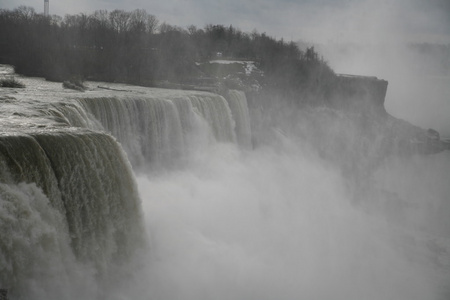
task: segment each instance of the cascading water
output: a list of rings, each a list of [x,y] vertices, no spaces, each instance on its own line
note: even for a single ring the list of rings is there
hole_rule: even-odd
[[[234,123],[229,106],[223,97],[209,93],[197,92],[174,93],[170,91],[164,95],[78,98],[64,100],[47,98],[27,99],[28,92],[22,98],[2,97],[3,105],[0,142],[0,171],[2,211],[0,225],[2,229],[0,288],[8,288],[11,298],[50,299],[112,297],[108,289],[116,291],[117,281],[122,280],[132,257],[145,246],[145,237],[136,186],[129,166],[121,148],[112,137],[100,132],[109,131],[121,144],[136,167],[146,165],[155,168],[171,168],[180,163],[190,153],[195,153],[206,145],[217,142],[236,143]]]
[[[251,129],[249,117],[249,112],[246,97],[244,92],[235,90],[229,90],[226,100],[227,99],[233,116],[236,123],[236,129],[237,141],[240,146],[244,148],[251,148]]]
[[[0,185],[0,199],[1,203],[0,216],[0,283],[3,289],[7,289],[9,299],[93,299],[97,293],[95,269],[87,264],[80,263],[76,258],[70,245],[71,239],[64,214],[54,207],[49,199],[35,183],[2,183]]]
[[[139,198],[131,170],[119,145],[109,136],[93,132],[80,130],[43,130],[42,131],[28,130],[13,134],[9,133],[0,135],[0,148],[2,167],[1,176],[2,186],[1,197],[3,206],[1,224],[2,267],[7,267],[2,271],[1,285],[11,289],[13,295],[39,299],[38,290],[43,281],[47,285],[59,275],[53,269],[67,273],[69,278],[78,276],[76,270],[64,270],[65,259],[75,265],[75,259],[87,268],[91,268],[92,279],[96,279],[107,284],[118,267],[129,259],[136,250],[144,246],[142,221]],[[42,271],[42,265],[50,254],[56,266]],[[24,282],[36,281],[37,287],[23,286]],[[41,297],[49,299],[55,295],[43,293]],[[32,256],[28,255],[30,251],[37,251]],[[44,272],[44,276],[39,276],[40,272]],[[64,292],[57,289],[57,294]]]
[[[97,90],[82,93],[59,90],[50,83],[38,82],[44,88],[22,91],[2,97],[0,152],[0,288],[8,288],[12,299],[334,299],[449,299],[450,249],[447,203],[450,160],[447,152],[427,157],[415,156],[382,160],[368,178],[356,204],[348,186],[354,184],[310,145],[317,137],[303,138],[308,132],[300,122],[273,129],[253,151],[240,151],[251,148],[248,110],[243,92],[231,91],[226,98],[209,93],[127,87],[125,92]],[[141,213],[134,180],[120,144],[137,172],[137,186],[144,209]],[[335,124],[319,118],[328,114],[311,115],[318,124]],[[335,125],[336,134],[353,134]],[[146,239],[150,247],[138,250]],[[355,136],[343,140],[354,141]]]
[[[110,132],[123,146],[134,167],[148,165],[152,168],[168,168],[179,164],[191,154],[196,152],[200,146],[211,142],[228,142],[235,143],[238,135],[239,144],[246,147],[250,147],[250,127],[246,99],[243,93],[231,90],[229,104],[222,96],[204,92],[187,92],[179,93],[158,91],[153,95],[125,97],[79,98],[73,104],[61,103],[55,104],[51,114],[59,116],[72,126],[83,127]],[[235,132],[235,119],[238,125]]]

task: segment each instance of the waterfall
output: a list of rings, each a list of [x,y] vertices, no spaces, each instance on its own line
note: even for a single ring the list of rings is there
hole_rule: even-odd
[[[164,170],[179,167],[190,161],[192,155],[202,156],[209,145],[222,144],[250,148],[250,128],[245,93],[231,90],[226,97],[206,92],[151,89],[145,92],[117,93],[101,92],[86,96],[82,94],[60,98],[60,94],[45,95],[37,94],[0,98],[3,106],[0,112],[0,289],[7,289],[10,299],[108,299],[116,291],[121,291],[121,284],[130,274],[146,245],[146,237],[139,194],[131,166],[138,170]]]
[[[426,156],[390,157],[371,176],[353,182],[309,141],[322,138],[342,162],[352,153],[363,155],[368,147],[343,117],[322,108],[295,112],[277,102],[276,116],[261,114],[261,121],[261,145],[249,151],[239,151],[251,148],[249,119],[244,92],[230,91],[223,96],[205,92],[155,89],[118,85],[108,90],[95,88],[82,92],[63,90],[61,86],[38,79],[24,79],[29,83],[25,89],[0,91],[0,290],[6,289],[11,300],[134,299],[406,299],[448,299],[450,267],[449,213],[448,207],[450,159],[448,152]],[[340,134],[360,147],[353,152],[341,151]],[[324,134],[310,129],[320,123]]]
[[[153,99],[150,102],[145,99],[113,98],[101,98],[93,99],[87,98],[78,100],[80,104],[100,122],[105,129],[118,139],[125,149],[132,164],[136,166],[148,163],[153,165],[158,164],[170,163],[170,158],[174,157],[178,157],[183,150],[182,129],[177,110],[173,102],[162,99]]]
[[[249,148],[251,143],[247,103],[244,92],[231,91],[226,99],[220,95],[203,92],[190,92],[184,91],[180,93],[173,93],[139,96],[133,96],[90,98],[78,98],[73,104],[62,103],[54,104],[49,114],[72,126],[108,131],[121,143],[132,165],[136,167],[149,165],[153,168],[168,168],[176,166],[185,161],[189,154],[212,142],[238,143],[242,147]]]
[[[76,129],[34,131],[24,133],[4,134],[0,135],[0,159],[2,166],[0,173],[0,198],[2,206],[0,213],[0,268],[0,286],[9,288],[14,295],[21,296],[38,291],[29,282],[35,280],[37,285],[53,281],[54,286],[62,282],[54,277],[66,274],[69,282],[76,276],[78,263],[90,267],[93,278],[102,282],[108,282],[111,273],[115,273],[118,266],[126,262],[143,244],[143,230],[140,203],[133,174],[122,150],[113,138],[105,134]],[[64,265],[70,262],[69,269],[65,269]],[[44,293],[43,298],[52,296]]]
[[[244,91],[232,90],[228,91],[227,99],[234,119],[236,123],[236,130],[237,140],[240,146],[244,148],[251,148],[251,130],[250,123],[248,106],[246,97]]]
[[[10,299],[67,299],[72,295],[79,299],[89,299],[94,292],[95,278],[94,269],[86,265],[78,263],[70,246],[70,235],[67,229],[67,224],[63,214],[51,205],[51,201],[35,183],[7,183],[1,182],[0,187],[0,285],[3,289],[7,289]]]

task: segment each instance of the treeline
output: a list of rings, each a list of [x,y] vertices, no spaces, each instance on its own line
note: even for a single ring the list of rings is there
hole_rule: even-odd
[[[184,28],[160,22],[155,16],[141,9],[129,12],[121,10],[108,11],[100,10],[90,14],[67,15],[63,18],[58,16],[46,16],[36,13],[33,8],[21,6],[13,10],[0,10],[0,63],[13,64],[19,74],[45,77],[50,80],[62,81],[73,76],[79,76],[86,79],[123,82],[146,85],[152,85],[155,81],[167,80],[173,82],[181,82],[194,78],[204,76],[196,64],[215,58],[219,55],[225,58],[254,60],[265,74],[266,83],[281,89],[287,87],[312,86],[318,82],[318,77],[334,73],[311,47],[303,52],[295,43],[278,40],[259,32],[246,33],[232,26],[208,25],[203,28],[192,26]]]

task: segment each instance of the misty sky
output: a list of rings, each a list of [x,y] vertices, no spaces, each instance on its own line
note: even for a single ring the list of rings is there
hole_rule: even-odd
[[[301,39],[310,42],[362,41],[372,43],[382,41],[403,40],[412,41],[450,43],[450,0],[282,0],[184,0],[131,0],[127,1],[115,0],[50,0],[50,13],[62,16],[66,14],[89,13],[99,9],[105,9],[109,11],[116,9],[132,10],[142,8],[157,17],[160,21],[183,27],[193,24],[199,27],[209,24],[232,25],[245,31],[256,29],[260,32],[265,32],[271,36],[296,41]],[[21,5],[34,7],[37,12],[43,12],[43,0],[0,0],[0,8],[12,9]]]

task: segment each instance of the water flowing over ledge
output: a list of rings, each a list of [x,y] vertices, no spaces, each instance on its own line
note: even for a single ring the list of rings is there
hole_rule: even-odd
[[[219,95],[205,92],[178,92],[167,90],[151,90],[147,95],[115,95],[111,97],[89,97],[77,98],[71,103],[61,102],[52,104],[52,108],[49,113],[64,120],[64,122],[72,126],[89,128],[94,130],[105,131],[113,135],[126,151],[133,166],[149,166],[153,168],[170,168],[183,163],[189,155],[212,142],[237,143],[245,148],[251,148],[250,122],[245,93],[237,91],[230,91],[227,99]]]
[[[35,131],[0,135],[1,187],[1,198],[6,201],[3,207],[1,222],[2,232],[1,245],[4,261],[9,269],[1,274],[1,282],[15,293],[23,289],[25,293],[30,291],[21,285],[28,280],[27,275],[39,271],[34,268],[24,268],[28,264],[38,267],[50,255],[60,264],[67,259],[73,259],[71,252],[81,262],[93,268],[95,278],[108,281],[109,274],[115,267],[129,260],[135,251],[144,245],[142,219],[139,199],[131,168],[121,148],[110,136],[89,131],[69,130]],[[50,253],[40,257],[24,255],[27,248]],[[42,281],[50,280],[43,275]],[[50,272],[49,276],[59,276]],[[63,264],[55,268],[64,268]],[[72,270],[66,270],[70,275]]]
[[[250,144],[249,120],[244,93],[232,92],[231,106],[224,97],[212,93],[141,89],[137,87],[123,92],[98,90],[86,93],[70,92],[39,80],[27,79],[28,90],[17,92],[10,90],[0,94],[2,109],[0,116],[0,197],[3,203],[0,216],[1,240],[1,267],[0,286],[8,289],[12,297],[35,297],[40,300],[39,291],[27,282],[36,279],[36,273],[44,271],[48,274],[37,279],[42,288],[42,298],[58,299],[65,291],[81,297],[90,297],[99,291],[89,281],[96,282],[105,288],[121,278],[123,271],[119,266],[127,263],[145,243],[141,205],[131,164],[136,170],[180,167],[188,155],[213,142],[239,143],[248,148]],[[65,284],[60,288],[50,288],[53,278],[62,272],[66,273]],[[90,274],[85,280],[79,277],[79,272]],[[86,294],[75,292],[79,288],[85,290]],[[55,264],[52,269],[47,264]]]

